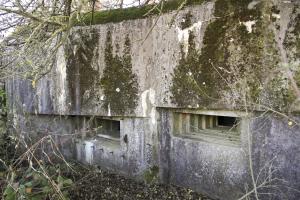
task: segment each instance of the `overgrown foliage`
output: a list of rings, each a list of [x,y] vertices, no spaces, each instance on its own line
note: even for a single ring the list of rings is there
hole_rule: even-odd
[[[73,180],[66,178],[61,175],[61,168],[60,170],[61,165],[56,165],[52,166],[48,164],[47,166],[42,166],[36,169],[30,168],[20,168],[16,171],[10,174],[9,175],[9,182],[6,186],[5,191],[4,189],[3,196],[4,200],[27,199],[33,200],[54,199],[69,199],[69,194],[67,189],[73,185]],[[42,173],[39,171],[47,171],[47,174],[51,177],[51,181]],[[61,191],[61,193],[57,193],[56,189]],[[57,188],[54,188],[53,185],[56,185]]]
[[[41,138],[28,138],[23,135],[15,135],[11,132],[8,134],[1,134],[0,143],[1,156],[0,161],[0,195],[4,200],[27,199],[37,200],[48,199],[68,199],[69,194],[66,190],[73,184],[72,180],[64,177],[61,170],[63,167],[63,171],[72,170],[59,150],[51,135],[42,136]]]

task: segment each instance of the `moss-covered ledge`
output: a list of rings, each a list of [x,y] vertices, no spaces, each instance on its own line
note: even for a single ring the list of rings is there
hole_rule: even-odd
[[[94,12],[94,17],[92,12],[84,13],[79,20],[76,19],[74,23],[76,27],[77,26],[93,25],[100,24],[111,23],[115,23],[127,20],[131,20],[140,19],[146,18],[152,15],[156,15],[160,13],[165,13],[182,8],[181,9],[187,6],[199,5],[205,2],[209,2],[211,0],[172,0],[168,1],[163,1],[156,7],[160,9],[153,9],[155,5],[147,5],[139,7],[134,7],[118,9],[114,9]]]

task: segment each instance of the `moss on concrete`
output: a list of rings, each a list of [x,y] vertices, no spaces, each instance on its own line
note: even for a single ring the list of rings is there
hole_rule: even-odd
[[[296,72],[294,76],[294,77],[296,81],[296,85],[297,83],[298,88],[300,88],[300,70]],[[299,67],[300,69],[300,66]],[[295,97],[295,99],[296,99],[296,98]]]
[[[131,53],[131,47],[130,40],[127,34],[125,41],[124,46],[123,56],[114,55],[113,50],[111,33],[109,30],[107,33],[105,53],[105,62],[106,66],[103,72],[103,75],[100,81],[105,96],[103,105],[105,109],[109,109],[116,115],[128,113],[132,113],[137,106],[138,94],[138,83],[136,74],[132,72]]]
[[[299,113],[300,108],[300,104],[298,103],[300,103],[295,93],[293,87],[292,89],[291,85],[290,83],[288,90],[286,94],[286,100],[287,104],[289,107],[289,111],[294,110],[292,111],[297,110]],[[294,80],[295,80],[298,87],[299,89],[300,87],[300,69],[294,73]],[[297,67],[300,68],[300,66]],[[298,105],[298,109],[297,107]]]
[[[201,105],[206,106],[220,103],[224,100],[235,105],[243,105],[242,98],[245,94],[249,102],[258,103],[263,90],[267,90],[263,84],[266,78],[267,72],[272,70],[279,62],[279,57],[275,46],[274,33],[267,27],[271,23],[269,18],[262,13],[270,13],[272,8],[260,1],[253,9],[248,9],[248,5],[253,0],[243,0],[239,1],[231,0],[226,1],[220,0],[215,1],[215,10],[214,14],[216,18],[211,22],[207,26],[203,40],[203,46],[200,53],[194,49],[193,35],[190,39],[189,51],[186,57],[182,56],[174,72],[173,79],[173,84],[171,88],[173,102],[181,106],[196,106]],[[227,100],[225,96],[231,97]],[[268,55],[267,59],[264,55]]]
[[[115,9],[95,12],[94,14],[93,21],[92,20],[92,13],[88,13],[84,14],[80,20],[74,22],[75,25],[79,25],[81,26],[95,24],[103,24],[112,22],[113,23],[120,22],[126,20],[131,20],[145,18],[150,16],[159,14],[161,12],[157,9],[152,9],[154,5],[145,5],[147,6],[138,7],[134,7],[119,9]],[[186,0],[173,0],[171,1],[161,1],[160,5],[158,5],[158,8],[162,8],[162,13],[165,13],[174,10],[176,10],[181,7],[185,1]],[[210,0],[187,0],[185,4],[184,3],[185,6],[192,5],[198,5],[208,1]]]
[[[180,59],[177,67],[175,68],[173,76],[173,84],[171,88],[171,91],[173,95],[172,98],[173,102],[178,104],[180,106],[194,105],[198,102],[199,88],[194,76],[199,69],[200,65],[199,58],[199,51],[195,48],[194,33],[190,32],[188,43],[188,52],[186,56],[183,50],[183,45],[181,45],[181,59]],[[191,14],[187,13],[183,24],[181,24],[181,28],[188,28],[191,24]]]
[[[284,42],[284,46],[287,52],[287,53],[289,60],[289,66],[290,70],[294,72],[294,78],[298,86],[299,89],[300,87],[300,68],[299,64],[300,58],[300,6],[296,4],[293,11],[291,16],[291,20],[288,26],[288,28]],[[288,90],[286,94],[286,99],[287,105],[293,105],[297,98],[293,89],[290,85],[290,82],[289,85]]]
[[[152,166],[152,167],[144,172],[144,179],[147,184],[149,184],[157,182],[159,177],[158,178],[159,172],[159,167],[157,166]]]
[[[299,59],[300,57],[300,6],[295,6],[291,17],[291,20],[288,26],[288,29],[285,40],[284,41],[285,48],[287,49],[289,58],[291,60]]]
[[[70,93],[71,103],[71,107],[75,110],[76,103],[79,99],[80,106],[86,104],[93,95],[88,96],[84,94],[89,90],[89,94],[93,94],[94,86],[99,78],[99,74],[97,70],[92,67],[94,57],[97,56],[94,50],[97,48],[99,36],[98,32],[94,29],[92,29],[88,32],[84,32],[80,30],[75,31],[70,37],[71,43],[67,45],[65,49],[67,60],[67,79]]]
[[[188,12],[185,16],[183,21],[181,21],[180,26],[180,27],[182,30],[187,28],[191,26],[192,24],[191,19],[192,21],[192,16],[191,12]]]
[[[296,58],[300,58],[300,12],[295,19],[296,24],[295,25],[293,33],[295,36],[296,37],[295,44],[296,51],[295,56]]]

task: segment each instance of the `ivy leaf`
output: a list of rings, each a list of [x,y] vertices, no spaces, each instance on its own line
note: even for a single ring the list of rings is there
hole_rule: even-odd
[[[47,185],[48,186],[44,186],[42,189],[43,193],[46,194],[50,193],[54,190],[52,188]]]
[[[4,194],[4,200],[15,200],[16,198],[16,193],[14,189],[10,186],[7,186],[5,190],[3,196]]]
[[[66,186],[71,186],[73,183],[74,182],[70,179],[66,179],[63,181],[63,185]]]

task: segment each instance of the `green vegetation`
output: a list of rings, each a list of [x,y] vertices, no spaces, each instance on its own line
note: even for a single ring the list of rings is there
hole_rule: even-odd
[[[53,199],[68,199],[69,194],[67,190],[69,187],[73,185],[73,181],[60,175],[60,165],[55,166],[51,166],[43,167],[36,169],[32,168],[28,168],[27,170],[20,168],[18,170],[11,174],[11,183],[6,185],[6,187],[3,193],[3,200],[28,199],[32,200]],[[43,171],[47,172],[48,178],[44,173],[43,175]]]
[[[138,95],[138,82],[136,74],[134,74],[132,70],[131,55],[131,47],[130,40],[127,34],[124,45],[123,56],[115,55],[113,54],[113,50],[111,34],[109,30],[107,33],[105,53],[105,62],[106,66],[103,72],[103,75],[100,81],[101,86],[103,89],[105,97],[103,106],[106,110],[110,108],[113,113],[118,114],[124,114],[127,112],[132,112],[137,105]]]
[[[113,49],[110,30],[108,32],[105,51],[105,61],[106,67],[103,72],[101,80],[98,70],[93,67],[93,63],[98,56],[98,51],[96,50],[98,42],[99,34],[95,29],[90,30],[90,33],[80,30],[77,30],[71,35],[70,44],[66,46],[67,66],[67,78],[70,91],[71,103],[72,109],[77,111],[77,106],[79,102],[81,107],[87,105],[90,99],[95,97],[97,88],[99,90],[99,82],[103,90],[105,97],[103,101],[103,107],[106,109],[110,108],[112,112],[119,114],[123,114],[127,111],[130,112],[134,110],[137,104],[138,94],[138,87],[137,76],[132,71],[131,54],[130,50],[131,46],[129,38],[127,35],[124,46],[123,56],[115,55],[113,53]]]
[[[145,182],[149,184],[154,183],[157,181],[158,181],[159,171],[159,167],[157,166],[152,166],[150,169],[145,171],[144,174],[144,180],[147,181]]]
[[[6,100],[6,91],[4,89],[0,89],[0,109],[2,113],[2,114],[6,113],[7,109]]]
[[[294,33],[296,37],[296,53],[295,57],[298,58],[300,57],[300,14],[298,14],[296,19],[295,20],[297,23],[294,30]]]
[[[300,14],[297,14],[296,18],[294,20],[295,25],[294,26],[294,31],[293,29],[292,33],[294,37],[294,43],[291,45],[294,46],[296,50],[295,53],[295,58],[299,58],[300,56]]]
[[[85,105],[92,96],[92,95],[87,98],[83,98],[86,91],[91,90],[90,94],[94,94],[93,89],[94,91],[94,86],[99,78],[99,74],[97,70],[93,68],[92,64],[94,59],[93,58],[97,56],[94,51],[97,46],[99,35],[95,29],[91,29],[93,30],[89,30],[89,33],[79,30],[72,35],[70,41],[73,41],[66,47],[67,67],[67,79],[69,83],[70,94],[72,101],[72,106],[75,106],[76,102],[76,98],[80,98],[80,104]],[[76,91],[80,86],[80,94]],[[78,95],[78,97],[75,96]]]
[[[292,72],[294,72],[294,79],[298,86],[299,89],[300,85],[300,67],[297,60],[299,60],[300,56],[300,6],[298,5],[299,6],[295,6],[291,16],[291,20],[289,24],[284,42],[284,46],[287,52],[288,57],[290,62],[288,67],[289,67]],[[289,89],[287,95],[287,102],[293,104],[297,99],[297,98],[292,88],[292,87],[287,88]]]
[[[150,16],[148,15],[155,15],[160,13],[159,9],[150,10],[152,9],[154,5],[145,5],[147,6],[139,7],[134,7],[119,9],[115,9],[95,12],[94,14],[93,21],[92,20],[92,13],[88,13],[84,14],[80,20],[76,22],[74,22],[75,24],[81,26],[88,25],[101,24],[110,23],[110,22],[114,23],[126,20],[131,20],[145,18]],[[174,0],[170,1],[164,2],[162,3],[164,4],[158,5],[158,8],[162,8],[161,12],[163,13],[170,12],[168,11],[176,10],[185,2],[185,6],[190,5],[194,5],[201,4],[204,2],[210,1],[208,0]]]
[[[300,57],[300,12],[300,6],[296,6],[293,11],[291,18],[291,20],[288,26],[287,34],[284,43],[285,47],[287,50],[289,54],[289,59],[294,60]]]
[[[190,33],[188,42],[189,43],[187,56],[183,50],[183,45],[181,45],[181,58],[177,67],[175,68],[173,78],[173,84],[171,88],[171,91],[173,95],[172,98],[173,102],[180,106],[184,106],[191,105],[195,106],[196,104],[201,102],[200,96],[204,95],[205,91],[200,88],[201,86],[197,80],[197,75],[200,71],[201,64],[199,58],[200,52],[195,48],[194,35],[191,31]],[[181,27],[184,28],[191,26],[191,14],[187,13],[185,17],[184,24],[181,24]]]
[[[269,77],[270,81],[263,84],[269,72],[273,71],[277,67],[280,60],[277,49],[273,31],[268,26],[271,22],[269,16],[265,16],[261,13],[271,13],[271,8],[268,3],[260,2],[252,9],[247,9],[251,0],[243,0],[239,1],[231,0],[226,1],[220,0],[215,1],[215,13],[216,19],[209,23],[205,31],[201,53],[195,49],[194,34],[190,32],[188,55],[184,56],[183,53],[178,65],[175,69],[173,76],[173,83],[171,90],[173,95],[172,99],[175,104],[182,106],[191,106],[195,107],[199,105],[204,106],[225,103],[219,101],[225,99],[224,95],[232,97],[230,100],[234,105],[242,105],[243,94],[247,95],[249,103],[258,103],[261,99],[261,94],[266,93],[265,99],[273,108],[281,104],[284,100],[286,93],[282,85],[284,84],[281,79],[282,75],[277,73],[274,77]],[[184,20],[189,22],[193,21],[192,16],[187,15],[188,19]],[[266,53],[269,56],[265,57]],[[246,23],[252,23],[251,25]]]
[[[6,112],[7,110],[6,93],[4,89],[1,89],[0,92],[0,111],[1,109],[0,118],[0,173],[4,170],[6,170],[6,166],[5,165],[9,163],[5,163],[3,162],[8,162],[9,158],[13,158],[14,152],[14,145],[12,141],[12,137],[9,136],[7,129],[7,116]]]

